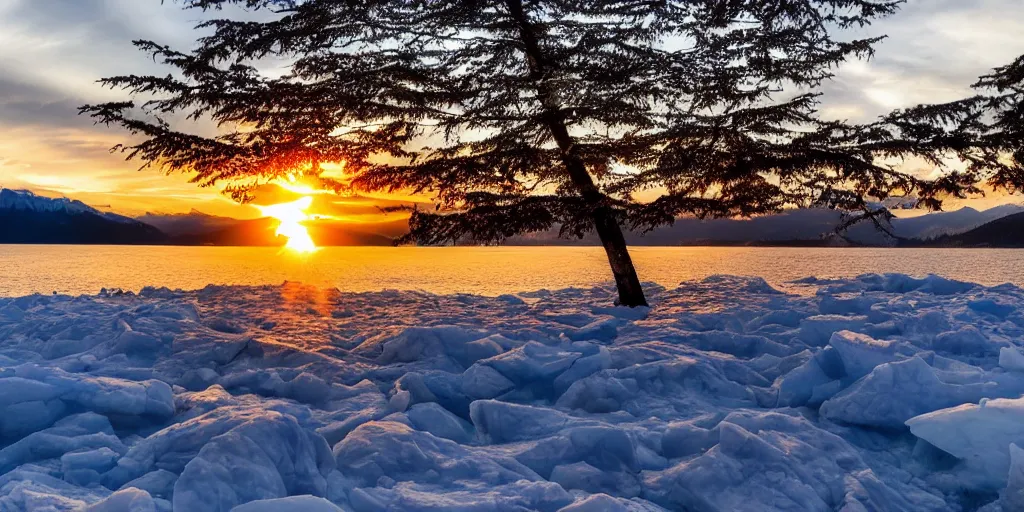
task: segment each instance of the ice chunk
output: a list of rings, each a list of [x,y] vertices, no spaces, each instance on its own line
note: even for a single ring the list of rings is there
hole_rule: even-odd
[[[26,468],[9,472],[0,477],[0,510],[7,511],[82,511],[90,504],[102,500],[109,492],[98,489],[87,489],[71,484],[40,471]]]
[[[664,456],[670,458],[678,458],[702,454],[717,444],[718,440],[717,432],[697,426],[692,422],[676,422],[669,425],[662,437],[662,448]]]
[[[604,347],[600,347],[597,353],[579,359],[565,372],[555,378],[553,384],[557,395],[564,393],[573,383],[597,372],[611,367],[612,363],[610,352]]]
[[[628,500],[619,498],[615,498],[606,494],[593,494],[573,504],[560,509],[558,512],[657,512],[665,510],[650,503],[636,500]]]
[[[417,431],[398,422],[379,421],[366,423],[358,427],[333,448],[339,469],[364,486],[375,485],[383,476],[399,482],[418,482],[428,484],[436,484],[461,480],[476,480],[490,485],[505,484],[523,480],[540,480],[538,476],[527,468],[508,457],[484,454],[445,439],[438,438],[428,433]]]
[[[461,390],[468,396],[477,399],[490,398],[494,398],[514,388],[515,384],[492,367],[478,363],[470,367],[463,375]]]
[[[469,404],[473,399],[463,392],[464,384],[460,375],[442,371],[431,370],[421,374],[413,372],[405,375],[396,383],[399,389],[409,391],[412,395],[410,404],[429,402],[436,402],[446,409],[463,418],[468,418],[469,412]]]
[[[115,436],[108,420],[104,417],[89,413],[68,417],[58,422],[51,428],[31,434],[20,440],[0,450],[0,474],[5,473],[23,464],[49,459],[57,459],[65,454],[76,451],[86,451],[103,448],[108,448],[120,454],[126,453],[127,449],[121,441]]]
[[[255,501],[234,507],[230,512],[342,512],[342,509],[323,498],[307,495],[283,498]]]
[[[871,274],[857,277],[866,284],[866,289],[870,291],[882,291],[890,293],[906,293],[914,291],[937,295],[951,295],[963,293],[976,289],[978,285],[949,279],[931,274],[922,279],[900,274],[886,274],[882,276]]]
[[[620,471],[606,471],[596,468],[585,462],[579,462],[574,464],[555,466],[548,480],[557,483],[567,490],[580,490],[592,493],[610,493],[627,498],[639,496],[642,487],[638,478],[635,474]]]
[[[157,512],[157,506],[152,497],[145,491],[133,488],[129,488],[118,491],[107,498],[86,508],[84,512]]]
[[[800,322],[799,339],[811,346],[823,346],[828,343],[834,333],[841,331],[860,331],[868,322],[868,318],[863,316],[819,315],[807,318]]]
[[[496,356],[504,352],[505,348],[498,341],[503,341],[500,336],[492,336],[466,343],[460,362],[466,365]]]
[[[798,327],[800,322],[809,315],[805,312],[794,310],[774,310],[765,313],[758,317],[748,323],[747,328],[751,330],[757,330],[767,326],[776,326],[790,328]]]
[[[516,460],[543,477],[549,479],[557,466],[565,466],[583,462],[602,471],[615,474],[624,473],[634,475],[642,468],[651,467],[664,468],[664,459],[642,467],[641,462],[650,463],[657,455],[644,454],[647,460],[641,460],[641,448],[625,430],[606,425],[594,425],[581,427],[573,427],[534,442],[515,443],[507,446],[504,452],[512,454]],[[623,485],[619,492],[632,492],[635,486],[629,478],[620,475],[603,482],[608,485]]]
[[[1024,380],[1010,375],[987,375],[981,372],[945,372],[936,370],[918,356],[906,360],[878,366],[867,376],[823,404],[820,411],[823,416],[835,421],[866,426],[899,430],[905,428],[904,423],[916,416],[961,404],[974,402],[987,397],[992,398],[1018,396],[1024,391]]]
[[[251,501],[305,494],[324,496],[327,489],[326,476],[335,466],[329,447],[322,437],[313,432],[303,429],[293,417],[267,410],[262,416],[249,419],[231,430],[210,440],[186,466],[174,486],[173,503],[175,512],[223,511]]]
[[[616,318],[605,318],[566,333],[569,339],[576,341],[593,340],[604,342],[611,342],[618,336],[618,328],[623,324],[623,320]]]
[[[997,302],[991,299],[979,299],[968,302],[968,307],[975,312],[994,316],[1000,319],[1005,319],[1017,310],[1015,306],[1008,304]]]
[[[1020,372],[1024,372],[1024,353],[1023,355],[1017,347],[1001,347],[999,355],[999,366],[1009,371]]]
[[[814,393],[814,389],[832,381],[833,377],[829,376],[821,366],[816,357],[812,357],[803,364],[777,380],[775,386],[778,390],[777,407],[794,407],[806,405],[811,399]]]
[[[832,335],[828,344],[836,350],[842,363],[845,374],[851,381],[856,380],[867,375],[876,367],[882,364],[891,362],[903,358],[896,354],[896,343],[889,341],[876,340],[868,336],[849,331],[841,331]]]
[[[492,367],[511,381],[519,385],[531,382],[552,380],[573,365],[575,361],[581,357],[580,353],[563,350],[556,347],[551,347],[535,342],[528,342],[523,346],[501,355],[481,362]]]
[[[1010,467],[1006,489],[1002,493],[1001,498],[1003,509],[1011,511],[1016,510],[1024,510],[1024,449],[1022,449],[1016,444],[1011,444],[1009,448],[1010,454]]]
[[[84,451],[79,451],[67,453],[61,457],[61,463],[62,471],[65,472],[76,469],[93,469],[99,471],[106,471],[115,465],[117,460],[121,455],[106,447],[96,449]]]
[[[416,429],[426,431],[436,436],[460,443],[467,443],[471,436],[470,432],[472,427],[464,420],[459,418],[436,403],[431,402],[414,405],[407,413],[409,420]]]
[[[62,394],[63,390],[56,385],[34,380],[12,376],[7,378],[0,378],[0,405],[5,407],[15,403],[36,401],[43,402],[57,398]]]
[[[214,317],[205,320],[203,323],[212,330],[228,334],[241,334],[246,332],[246,327],[239,323],[230,319],[221,317]]]
[[[937,350],[965,356],[983,356],[995,353],[1001,349],[1000,344],[991,341],[974,326],[968,325],[957,331],[951,331],[939,334],[933,342],[933,347]]]
[[[10,323],[23,321],[25,317],[25,312],[15,304],[10,303],[0,306],[0,323]]]
[[[497,297],[496,296],[496,300],[503,302],[509,305],[516,306],[525,305],[526,303],[523,299],[517,296],[510,294],[504,294]]]
[[[450,356],[465,367],[469,366],[474,362],[467,351],[466,347],[468,343],[484,338],[488,334],[478,331],[471,331],[460,327],[450,326],[440,326],[436,327],[419,327],[407,328],[395,337],[382,341],[382,351],[379,359],[382,363],[405,362],[412,362],[444,355]]]
[[[639,387],[636,381],[630,378],[620,379],[611,375],[597,374],[574,382],[570,387],[558,400],[556,404],[560,407],[570,409],[577,409],[593,413],[606,413],[621,410],[628,401],[636,397]]]
[[[736,292],[757,295],[781,295],[782,293],[771,286],[767,281],[760,277],[746,276],[714,275],[708,277],[701,281],[702,284],[725,288],[732,290]]]
[[[116,345],[117,350],[132,355],[138,355],[155,356],[157,352],[170,347],[170,342],[166,343],[161,339],[149,334],[135,331],[125,331],[117,338]]]
[[[107,447],[103,447],[95,449],[65,453],[61,458],[61,469],[65,480],[83,486],[99,483],[101,474],[114,467],[121,455]]]
[[[250,338],[243,336],[232,336],[203,334],[203,336],[185,335],[175,337],[172,343],[173,358],[185,367],[198,367],[211,364],[226,365],[237,359],[244,353],[256,355],[260,349],[259,344]]]
[[[675,344],[692,346],[701,350],[719,352],[746,359],[753,358],[766,354],[782,357],[790,355],[794,352],[793,347],[777,343],[763,336],[739,334],[739,333],[717,330],[702,332],[682,332],[673,336],[664,336],[665,341]]]
[[[119,488],[128,482],[142,476],[156,468],[164,469],[180,474],[189,462],[213,439],[241,425],[252,423],[261,424],[263,420],[273,419],[274,424],[281,423],[280,414],[260,408],[235,405],[229,405],[217,408],[209,412],[170,426],[153,434],[131,447],[127,454],[119,460],[117,466],[104,475],[104,484],[110,488]]]
[[[289,382],[288,396],[300,402],[315,404],[326,402],[330,397],[331,387],[321,378],[307,372],[303,372]]]
[[[67,412],[67,407],[63,401],[55,399],[47,401],[25,401],[9,405],[0,410],[0,441],[10,441],[19,439],[28,434],[44,429],[52,424]]]
[[[355,488],[349,496],[354,512],[377,512],[385,510],[407,510],[421,512],[454,512],[521,511],[556,512],[574,501],[572,496],[558,484],[549,482],[520,480],[512,483],[482,488],[467,488],[444,486],[431,486],[403,482],[391,487]]]
[[[625,320],[631,320],[633,321],[646,319],[650,315],[651,307],[632,307],[616,306],[612,307],[596,306],[591,308],[591,313],[598,315],[606,315]]]
[[[185,372],[179,380],[177,384],[192,391],[202,391],[207,389],[218,381],[221,377],[215,370],[208,368],[198,368],[200,369],[189,370]]]
[[[472,403],[470,412],[473,423],[479,432],[487,436],[495,443],[504,443],[539,438],[556,433],[573,423],[573,419],[567,415],[554,409],[527,406],[492,400],[480,400]]]
[[[1010,444],[1024,444],[1024,398],[985,400],[977,405],[966,404],[921,415],[908,420],[906,424],[914,435],[925,440],[940,449],[964,461],[977,475],[981,475],[991,491],[1004,487],[1011,465]]]
[[[325,437],[329,444],[333,445],[339,442],[349,433],[360,425],[367,422],[381,419],[392,411],[389,402],[383,393],[374,385],[368,381],[364,381],[349,391],[355,395],[331,402],[328,407],[332,412],[326,420],[328,424],[318,429],[319,433]]]
[[[681,400],[712,401],[718,404],[756,404],[755,396],[751,386],[757,383],[767,385],[765,379],[747,367],[727,360],[723,361],[717,358],[674,357],[665,360],[631,366],[618,370],[602,371],[574,383],[556,403],[561,407],[580,409],[593,413],[604,413],[622,410],[638,416],[649,414],[649,404],[647,400],[657,396],[661,401],[670,396],[670,401]]]
[[[177,474],[161,469],[159,469],[129,482],[121,488],[124,489],[129,487],[144,490],[154,497],[159,498],[170,499],[172,496],[174,484],[178,478]]]
[[[103,377],[93,377],[68,373],[56,368],[45,368],[30,364],[15,368],[16,377],[0,378],[0,389],[6,387],[7,391],[0,394],[6,397],[7,408],[22,402],[48,400],[59,398],[67,407],[79,410],[91,411],[110,416],[116,422],[131,423],[167,419],[174,414],[173,394],[169,385],[157,379],[139,382]],[[9,413],[4,412],[2,416],[7,417]]]
[[[880,482],[851,445],[839,437],[818,428],[802,417],[771,413],[744,412],[732,414],[717,427],[719,434],[718,444],[699,457],[678,464],[666,470],[645,474],[646,498],[668,509],[685,509],[699,503],[702,510],[834,510],[837,497],[846,495],[845,510],[876,510],[878,505],[892,511],[946,510],[947,506],[942,499],[908,487],[900,487],[898,491]],[[913,496],[904,499],[901,494]]]

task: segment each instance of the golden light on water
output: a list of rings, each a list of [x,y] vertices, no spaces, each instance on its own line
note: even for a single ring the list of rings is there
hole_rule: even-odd
[[[307,196],[293,202],[267,206],[258,206],[264,215],[277,219],[281,223],[275,233],[288,239],[285,248],[301,253],[310,253],[317,250],[317,246],[310,236],[308,230],[302,223],[312,219],[307,210],[312,206],[313,198]]]

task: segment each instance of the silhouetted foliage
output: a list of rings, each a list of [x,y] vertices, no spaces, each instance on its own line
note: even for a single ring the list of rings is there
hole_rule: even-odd
[[[863,127],[817,119],[817,88],[846,59],[870,57],[875,39],[840,40],[836,34],[895,12],[902,1],[882,0],[267,0],[184,0],[185,7],[205,10],[239,6],[267,12],[267,21],[212,20],[199,26],[210,33],[188,54],[144,40],[135,44],[175,70],[168,76],[124,76],[103,80],[106,85],[153,97],[141,105],[128,102],[83,107],[99,122],[123,125],[142,141],[120,149],[150,165],[192,173],[201,186],[226,181],[233,196],[244,201],[255,184],[300,171],[337,190],[431,193],[436,199],[436,211],[413,211],[408,241],[433,244],[462,240],[499,241],[519,233],[560,227],[563,236],[579,236],[595,229],[605,245],[624,305],[646,304],[619,225],[645,231],[686,214],[707,217],[762,214],[793,206],[821,205],[851,211],[851,220],[884,219],[888,211],[870,205],[894,195],[917,197],[923,205],[936,209],[944,196],[970,194],[981,179],[1012,189],[1021,186],[1020,107],[1021,61],[984,79],[978,86],[1001,94],[902,111]],[[198,137],[163,119],[173,114],[216,121],[223,133]],[[895,159],[921,157],[947,172],[932,181],[899,171]],[[345,161],[345,178],[326,178],[319,164]],[[288,68],[283,76],[259,70],[267,62]],[[969,162],[965,172],[951,171],[950,159]]]

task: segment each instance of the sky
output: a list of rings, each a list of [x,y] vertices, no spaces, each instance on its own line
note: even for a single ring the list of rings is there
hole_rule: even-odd
[[[76,115],[79,105],[125,98],[120,92],[102,89],[95,81],[104,76],[167,72],[131,45],[133,39],[149,39],[181,49],[191,48],[196,35],[192,28],[202,15],[197,11],[182,11],[175,1],[147,0],[0,0],[0,187],[23,188],[47,195],[66,195],[99,207],[131,215],[147,212],[180,213],[195,209],[211,214],[245,217],[259,216],[258,208],[235,204],[216,189],[195,187],[184,175],[165,175],[154,169],[138,170],[139,164],[110,153],[109,147],[127,140],[123,131],[92,124],[90,119]],[[970,94],[970,84],[994,67],[1008,63],[1024,52],[1024,0],[909,0],[898,14],[857,31],[856,36],[889,35],[870,62],[848,62],[824,88],[822,116],[867,122],[895,108],[951,100]],[[1019,197],[992,196],[963,204],[980,208],[1023,199]],[[926,174],[929,169],[911,169]]]

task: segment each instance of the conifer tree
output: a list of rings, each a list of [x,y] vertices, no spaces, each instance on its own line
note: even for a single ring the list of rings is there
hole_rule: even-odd
[[[120,76],[102,82],[148,99],[82,107],[99,122],[124,126],[139,138],[119,149],[151,166],[190,173],[201,186],[225,181],[234,198],[245,201],[257,184],[299,172],[341,192],[409,192],[432,195],[436,209],[412,211],[408,241],[430,245],[461,241],[497,242],[520,233],[558,228],[565,237],[596,231],[607,253],[622,305],[647,304],[621,228],[648,230],[687,214],[705,217],[763,214],[794,206],[820,205],[853,212],[852,220],[878,220],[888,212],[871,204],[895,194],[916,196],[925,206],[937,207],[942,196],[970,193],[982,177],[1007,186],[1021,185],[1020,152],[1014,162],[1000,156],[1020,138],[1020,110],[999,129],[989,110],[1012,110],[989,95],[954,104],[907,110],[862,127],[818,119],[816,90],[844,60],[869,57],[878,38],[852,39],[838,36],[896,11],[901,0],[180,0],[186,8],[223,12],[241,7],[264,13],[258,21],[216,17],[199,25],[207,33],[190,52],[143,40],[136,45],[173,70],[168,76]],[[900,171],[893,158],[921,157],[950,172],[930,181]],[[175,115],[218,122],[221,134],[205,137],[170,119]],[[320,164],[344,162],[345,178],[326,178]],[[954,160],[971,162],[966,172],[946,168]],[[271,64],[288,68],[285,73],[261,71]],[[981,87],[1004,87],[994,76]],[[1002,76],[1019,73],[1020,63]]]

